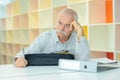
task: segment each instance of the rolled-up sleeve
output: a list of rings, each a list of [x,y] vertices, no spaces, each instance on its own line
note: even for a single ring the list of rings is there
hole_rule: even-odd
[[[81,40],[77,40],[77,37],[76,39],[75,52],[75,59],[80,60],[89,60],[89,56],[90,52],[89,45],[87,39],[86,40],[85,36],[83,36],[79,39]]]
[[[30,46],[23,49],[17,53],[15,57],[17,58],[18,57],[24,57],[24,54],[39,53],[42,49],[44,44],[43,40],[44,42],[44,36],[42,35],[38,36],[30,45]]]

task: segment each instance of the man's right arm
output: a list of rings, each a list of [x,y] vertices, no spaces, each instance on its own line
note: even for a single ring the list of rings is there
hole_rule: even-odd
[[[42,43],[43,39],[42,38],[44,37],[38,36],[29,47],[25,48],[17,53],[14,60],[14,65],[17,67],[25,67],[28,63],[26,59],[25,58],[25,54],[31,54],[40,52],[42,45],[43,41]]]
[[[38,43],[36,39],[29,47],[25,48],[16,54],[14,61],[14,65],[17,67],[25,67],[28,63],[26,59],[25,58],[25,54],[30,54],[39,52],[39,47],[37,47],[38,45]],[[36,47],[35,48],[35,46],[36,46]]]

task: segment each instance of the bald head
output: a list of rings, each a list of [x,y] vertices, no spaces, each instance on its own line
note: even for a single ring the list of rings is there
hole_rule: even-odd
[[[76,20],[77,22],[78,16],[77,14],[73,9],[67,8],[65,9],[64,9],[59,13],[58,17],[58,19],[60,15],[65,14],[74,18],[74,20]]]

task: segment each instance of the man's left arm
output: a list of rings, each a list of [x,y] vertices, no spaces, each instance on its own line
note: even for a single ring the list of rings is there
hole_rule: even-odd
[[[85,36],[81,36],[79,40],[77,39],[76,39],[75,52],[75,59],[80,60],[89,60],[89,55],[90,53],[88,41],[86,40]]]
[[[76,42],[75,51],[75,58],[81,60],[88,60],[89,58],[89,53],[90,53],[88,41],[86,39],[84,35],[84,32],[82,27],[77,21],[73,21],[71,24],[71,25],[74,29],[75,32],[77,32]]]

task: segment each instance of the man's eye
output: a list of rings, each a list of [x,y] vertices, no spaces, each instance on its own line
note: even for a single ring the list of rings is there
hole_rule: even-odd
[[[67,28],[71,27],[70,26],[70,24],[64,26]]]
[[[59,21],[58,23],[61,25],[63,24]]]

